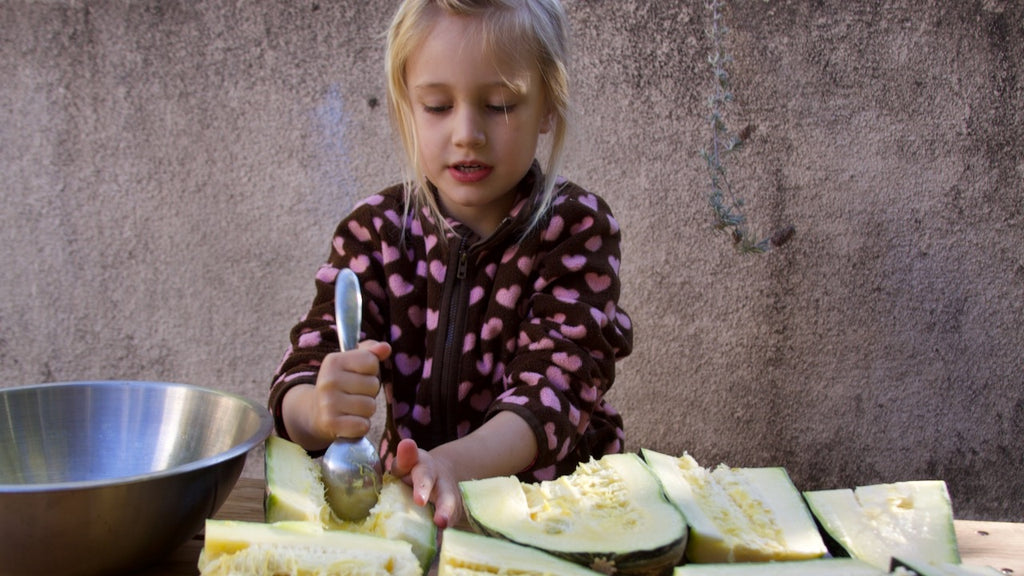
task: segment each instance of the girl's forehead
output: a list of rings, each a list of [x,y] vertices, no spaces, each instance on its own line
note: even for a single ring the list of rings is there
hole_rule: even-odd
[[[446,13],[437,13],[432,16],[432,22],[424,28],[424,33],[417,45],[411,52],[413,57],[429,46],[445,52],[454,59],[468,55],[489,62],[493,68],[509,78],[528,77],[536,66],[525,57],[525,49],[526,39],[515,37],[515,33],[509,30],[498,29],[490,23],[484,21],[482,17],[454,15]]]

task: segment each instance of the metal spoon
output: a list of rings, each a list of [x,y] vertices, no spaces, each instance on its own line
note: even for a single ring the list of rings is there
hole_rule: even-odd
[[[364,437],[358,439],[338,438],[330,445],[321,459],[321,466],[327,502],[338,517],[344,520],[357,521],[364,519],[377,501],[382,485],[382,465],[376,449],[368,439]],[[348,351],[357,348],[360,327],[362,302],[358,279],[350,269],[341,269],[336,280],[335,313],[341,351]]]

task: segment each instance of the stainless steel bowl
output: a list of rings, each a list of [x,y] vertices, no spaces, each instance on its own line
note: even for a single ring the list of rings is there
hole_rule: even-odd
[[[5,575],[82,576],[123,573],[146,566],[166,556],[202,529],[206,518],[217,511],[239,478],[248,452],[269,437],[273,423],[266,407],[235,395],[182,384],[123,381],[94,381],[34,385],[0,390],[0,571]]]

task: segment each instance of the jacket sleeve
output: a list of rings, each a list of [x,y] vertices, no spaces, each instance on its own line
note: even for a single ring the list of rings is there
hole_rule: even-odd
[[[299,384],[315,384],[321,363],[326,355],[340,350],[334,315],[334,299],[335,281],[340,268],[349,267],[358,275],[363,293],[363,321],[360,340],[367,338],[380,339],[381,314],[379,307],[383,291],[376,279],[380,277],[380,261],[373,255],[380,252],[372,247],[379,244],[379,231],[373,227],[373,203],[379,202],[380,196],[375,196],[356,207],[336,228],[327,259],[318,269],[315,276],[315,295],[308,312],[291,330],[289,344],[282,360],[273,377],[269,395],[268,406],[273,415],[278,435],[288,438],[282,418],[282,400],[288,390]]]
[[[632,352],[632,327],[630,317],[619,306],[620,228],[603,199],[572,186],[572,191],[557,199],[547,228],[540,232],[534,289],[528,303],[529,309],[519,331],[516,356],[505,369],[505,390],[490,411],[511,410],[528,420],[538,440],[539,453],[536,462],[524,476],[542,480],[573,471],[578,463],[594,456],[622,450],[621,418],[603,399],[615,379],[615,362]]]

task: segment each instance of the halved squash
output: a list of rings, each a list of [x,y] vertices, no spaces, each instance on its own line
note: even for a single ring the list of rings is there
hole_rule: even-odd
[[[849,558],[820,559],[793,561],[745,563],[689,564],[675,569],[673,576],[888,576],[888,574],[860,560]]]
[[[899,568],[904,568],[916,576],[1003,576],[1003,572],[993,567],[987,566],[968,565],[944,562],[934,563],[924,559],[918,559],[910,560],[898,558],[893,558],[891,571],[895,574]]]
[[[682,558],[686,541],[686,525],[680,513],[664,498],[658,481],[636,454],[614,454],[580,464],[572,474],[540,483],[521,483],[516,477],[500,477],[462,482],[460,488],[469,522],[478,532],[542,550],[606,574],[660,574],[668,572]]]
[[[408,542],[425,569],[432,563],[437,549],[437,532],[431,507],[417,505],[413,500],[411,487],[389,474],[384,475],[382,490],[377,503],[371,510],[367,518],[359,522],[344,522],[334,514],[326,500],[320,466],[303,448],[296,444],[276,436],[267,439],[265,455],[267,487],[265,499],[265,520],[270,523],[285,521],[310,521],[325,529],[375,535],[383,538]]]
[[[264,576],[270,574],[288,574],[296,576],[377,576],[422,576],[422,569],[408,542],[368,535],[326,530],[314,522],[282,522],[273,524],[207,519],[205,530],[205,543],[198,562],[198,567],[202,576]]]
[[[883,570],[889,570],[892,557],[926,558],[931,562],[959,563],[960,559],[953,521],[952,505],[945,483],[937,480],[879,484],[848,489],[810,491],[803,493],[810,509],[822,527],[842,549],[833,551],[834,555],[842,552],[865,561]]]
[[[536,549],[524,546],[505,540],[449,528],[444,531],[439,559],[438,576],[481,576],[504,575],[529,576],[599,576],[599,573]]]
[[[714,469],[704,469],[686,452],[680,457],[670,456],[645,448],[642,455],[661,482],[668,499],[680,509],[690,528],[686,557],[688,561],[702,563],[801,560],[822,557],[828,550],[800,494],[783,468],[731,468],[721,465]]]

